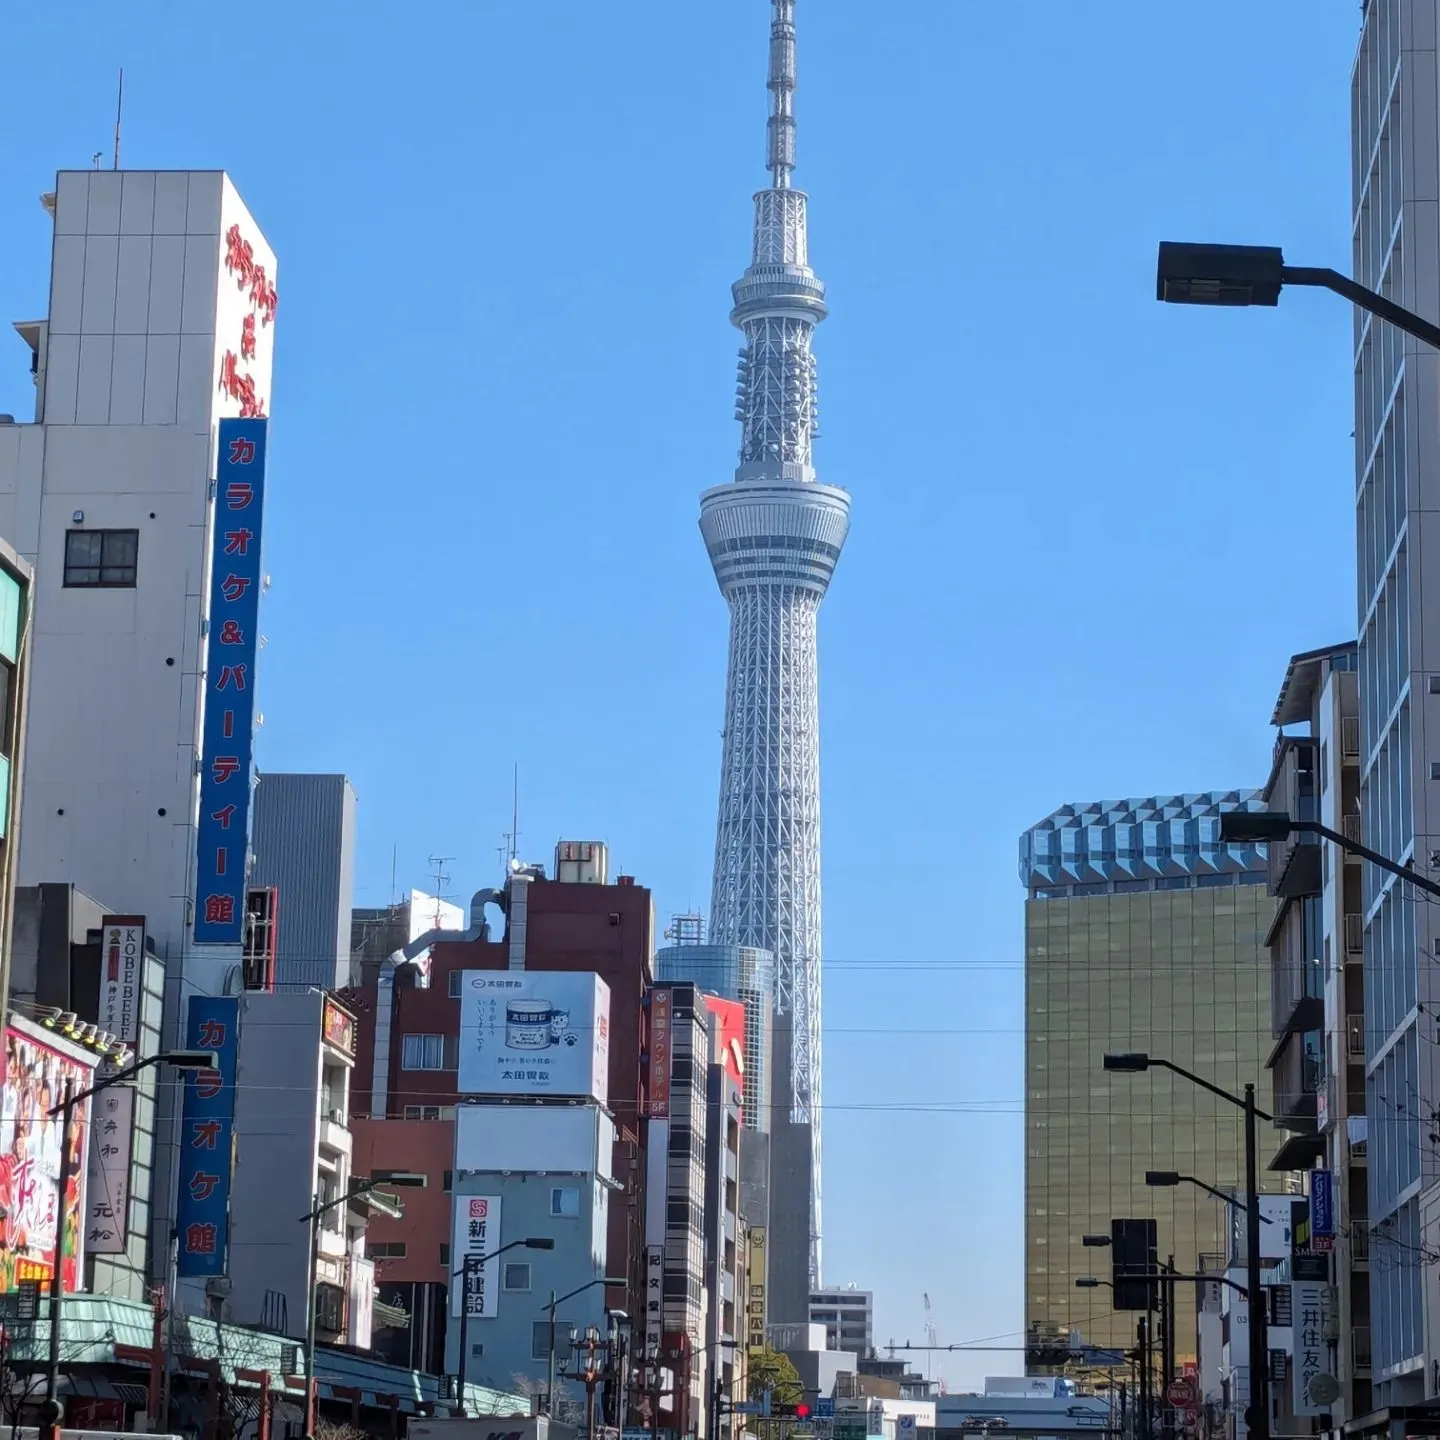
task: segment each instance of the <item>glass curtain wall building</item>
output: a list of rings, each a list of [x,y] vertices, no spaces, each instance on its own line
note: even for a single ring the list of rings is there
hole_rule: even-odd
[[[1440,662],[1423,650],[1423,625],[1440,631],[1440,614],[1427,622],[1422,570],[1424,528],[1440,508],[1440,414],[1436,352],[1357,309],[1354,313],[1358,653],[1362,840],[1388,857],[1433,870],[1440,839],[1440,753],[1425,745],[1425,721],[1440,702]],[[1425,1316],[1425,1246],[1421,1218],[1440,1173],[1428,1118],[1436,1108],[1435,1045],[1429,1025],[1440,998],[1440,970],[1433,958],[1440,932],[1440,912],[1423,894],[1369,865],[1364,867],[1364,948],[1374,1404],[1387,1407],[1423,1400],[1440,1351],[1435,1342],[1440,1315]],[[1352,82],[1353,275],[1360,283],[1425,316],[1440,315],[1440,238],[1437,234],[1437,7],[1436,0],[1366,0]]]
[[[1163,1069],[1141,1074],[1106,1074],[1101,1065],[1106,1051],[1141,1051],[1171,1060],[1238,1094],[1246,1082],[1262,1085],[1270,1045],[1270,983],[1266,934],[1274,915],[1264,847],[1221,845],[1218,833],[1222,810],[1261,808],[1258,791],[1246,790],[1062,807],[1021,836],[1019,873],[1026,888],[1026,1329],[1045,1335],[1078,1331],[1077,1343],[1121,1350],[1134,1346],[1134,1315],[1112,1311],[1109,1290],[1076,1290],[1076,1278],[1109,1271],[1109,1251],[1083,1248],[1085,1233],[1109,1233],[1111,1218],[1156,1218],[1160,1253],[1191,1274],[1204,1257],[1224,1254],[1228,1221],[1219,1202],[1193,1186],[1152,1190],[1144,1185],[1145,1170],[1175,1170],[1237,1191],[1243,1183],[1243,1123],[1238,1111]],[[1193,1352],[1196,1332],[1193,1287],[1178,1287],[1177,1357]]]

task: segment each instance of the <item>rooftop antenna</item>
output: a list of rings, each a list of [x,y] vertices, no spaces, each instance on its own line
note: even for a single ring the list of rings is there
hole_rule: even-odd
[[[114,136],[113,169],[118,171],[120,167],[121,145],[121,132],[123,108],[124,80],[124,71],[122,66],[119,73],[116,116]]]
[[[444,888],[449,882],[451,877],[445,870],[446,864],[457,857],[431,856],[428,860],[434,871],[434,888],[435,910],[432,922],[432,928],[437,930],[442,929],[443,906],[445,894]]]
[[[390,895],[390,903],[393,907],[397,902],[398,845],[392,845],[392,865]]]
[[[507,845],[502,852],[502,857],[512,864],[518,857],[518,841],[520,834],[518,827],[518,762],[514,765],[512,785],[512,826],[510,831],[505,833],[503,837]]]
[[[445,869],[446,864],[456,858],[452,856],[432,856],[428,857],[428,862],[433,868],[434,897],[438,900],[442,899],[446,893],[444,888],[451,878]]]

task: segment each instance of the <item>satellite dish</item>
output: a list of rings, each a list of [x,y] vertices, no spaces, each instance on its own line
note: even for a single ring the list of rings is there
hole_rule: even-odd
[[[1322,1372],[1312,1376],[1307,1383],[1306,1388],[1307,1397],[1311,1404],[1329,1405],[1340,1397],[1342,1388],[1336,1376],[1327,1372]]]

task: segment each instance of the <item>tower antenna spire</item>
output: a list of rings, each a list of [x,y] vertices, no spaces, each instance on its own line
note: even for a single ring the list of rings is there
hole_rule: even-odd
[[[771,98],[767,135],[767,162],[774,189],[787,189],[795,166],[796,132],[794,101],[797,80],[796,55],[795,0],[772,0],[772,12],[768,86]]]

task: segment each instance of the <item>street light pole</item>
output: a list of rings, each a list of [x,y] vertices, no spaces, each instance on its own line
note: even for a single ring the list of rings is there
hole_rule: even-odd
[[[553,1250],[556,1242],[550,1237],[524,1237],[506,1243],[485,1255],[468,1254],[463,1257],[460,1269],[452,1272],[450,1279],[461,1279],[461,1310],[456,1371],[456,1400],[460,1415],[465,1417],[465,1394],[468,1372],[468,1324],[471,1294],[471,1275],[481,1269],[491,1260],[515,1248],[525,1248],[539,1250]]]
[[[546,1414],[553,1417],[555,1413],[554,1399],[557,1359],[556,1314],[557,1306],[597,1286],[620,1287],[628,1283],[626,1279],[606,1276],[592,1280],[570,1292],[557,1298],[552,1288],[547,1308],[548,1314],[548,1348],[547,1371]]]
[[[1248,1351],[1250,1375],[1250,1403],[1245,1416],[1249,1440],[1270,1440],[1268,1349],[1265,1319],[1265,1297],[1261,1281],[1260,1214],[1257,1120],[1274,1118],[1256,1107],[1254,1083],[1245,1084],[1243,1099],[1169,1060],[1138,1052],[1103,1055],[1103,1067],[1107,1072],[1138,1073],[1154,1068],[1164,1068],[1244,1111],[1245,1182],[1247,1187],[1246,1260],[1248,1303]],[[1222,842],[1225,835],[1222,815]]]
[[[397,1218],[402,1212],[398,1199],[375,1192],[379,1186],[417,1187],[426,1184],[425,1176],[416,1173],[392,1173],[368,1178],[352,1178],[349,1186],[343,1193],[328,1201],[323,1201],[319,1190],[312,1192],[312,1209],[299,1220],[308,1224],[308,1241],[305,1338],[305,1435],[313,1437],[316,1428],[318,1393],[315,1375],[317,1313],[315,1300],[318,1287],[318,1259],[320,1220],[325,1213],[361,1197],[370,1196],[372,1205]]]
[[[49,1118],[61,1116],[61,1147],[57,1181],[56,1226],[50,1292],[50,1327],[42,1433],[50,1440],[58,1438],[63,1408],[58,1400],[64,1289],[64,1255],[66,1239],[66,1202],[71,1173],[70,1158],[75,1110],[84,1101],[117,1084],[127,1081],[140,1072],[164,1063],[185,1072],[216,1069],[218,1059],[212,1050],[163,1052],[140,1061],[101,1079],[86,1089],[76,1092],[73,1081],[67,1077],[63,1101],[49,1111]]]
[[[1391,301],[1334,270],[1321,267],[1301,267],[1286,264],[1280,247],[1160,242],[1157,259],[1157,297],[1161,302],[1226,307],[1277,304],[1284,285],[1326,288],[1422,342],[1440,349],[1440,327]]]

